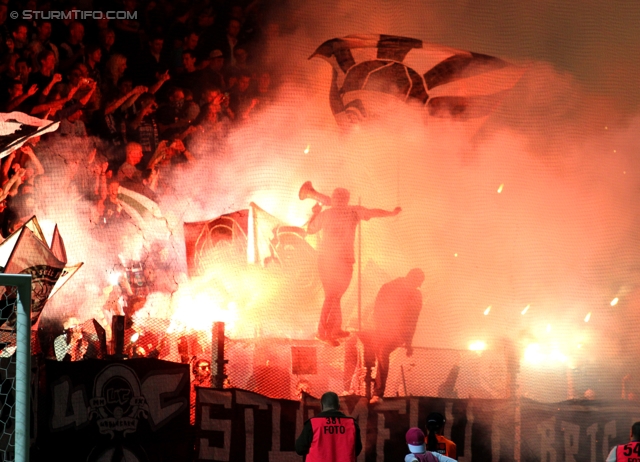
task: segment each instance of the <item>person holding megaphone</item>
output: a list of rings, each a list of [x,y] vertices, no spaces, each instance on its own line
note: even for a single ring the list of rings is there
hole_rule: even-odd
[[[318,326],[317,338],[335,347],[339,344],[337,339],[348,336],[348,332],[342,331],[341,298],[348,288],[351,280],[355,261],[354,250],[355,233],[358,223],[362,220],[367,221],[372,218],[397,216],[401,211],[401,207],[397,207],[392,211],[380,209],[370,209],[360,206],[349,205],[350,194],[348,190],[343,188],[336,188],[330,198],[314,190],[309,181],[301,187],[299,194],[300,199],[313,198],[319,202],[312,208],[313,214],[309,221],[307,231],[310,235],[321,231],[318,250],[318,264],[319,274],[324,291],[325,297]],[[322,211],[322,205],[331,207]]]

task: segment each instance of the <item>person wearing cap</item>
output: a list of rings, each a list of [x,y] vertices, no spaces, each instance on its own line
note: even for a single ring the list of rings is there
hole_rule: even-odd
[[[427,416],[427,425],[426,425],[428,434],[426,440],[428,450],[431,451],[437,452],[453,459],[457,459],[457,448],[455,443],[443,436],[445,423],[446,422],[445,418],[441,413],[433,412]]]
[[[203,84],[206,88],[216,88],[223,92],[226,91],[226,85],[224,76],[222,71],[224,67],[224,57],[222,51],[218,49],[215,49],[210,52],[207,62],[207,66],[202,69],[201,74],[202,79],[201,80]]]
[[[636,422],[631,426],[630,435],[630,442],[626,444],[614,446],[607,457],[606,462],[631,462],[640,461],[640,422]]]
[[[295,446],[296,453],[303,456],[303,462],[355,462],[362,449],[362,445],[359,426],[354,418],[347,416],[338,410],[340,406],[338,395],[333,392],[326,392],[321,398],[321,412],[316,416],[311,418],[304,423],[303,429],[296,441]]]
[[[405,462],[454,462],[456,460],[434,451],[427,450],[425,442],[425,436],[422,430],[416,427],[411,427],[406,434],[406,440],[410,453],[405,458]]]

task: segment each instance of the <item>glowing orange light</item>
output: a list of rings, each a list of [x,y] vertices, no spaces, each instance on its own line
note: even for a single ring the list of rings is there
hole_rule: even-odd
[[[569,358],[559,350],[556,345],[541,345],[537,343],[531,343],[526,347],[522,358],[528,363],[535,365],[540,365],[547,366],[554,362],[559,363],[566,363]]]
[[[483,341],[481,341],[477,340],[479,341],[474,341],[469,344],[469,350],[474,351],[482,351],[486,350],[487,344]]]
[[[527,305],[521,312],[522,316],[523,314],[524,316],[530,307],[530,305]]]
[[[484,314],[485,316],[489,314],[491,309],[491,306],[489,306],[484,310]]]
[[[121,275],[119,272],[111,272],[108,277],[110,285],[115,286],[119,284],[119,280]]]
[[[525,361],[530,362],[528,363],[536,364],[540,363],[544,359],[542,354],[540,345],[534,343],[527,346],[524,353],[524,357]]]

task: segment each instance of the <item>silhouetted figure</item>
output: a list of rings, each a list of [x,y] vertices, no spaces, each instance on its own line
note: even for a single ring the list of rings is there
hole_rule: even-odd
[[[427,416],[427,436],[425,439],[428,451],[437,452],[453,459],[457,459],[457,448],[455,443],[443,436],[445,423],[446,421],[443,415],[434,411]]]
[[[371,402],[376,404],[384,395],[389,368],[389,359],[392,352],[399,347],[405,347],[407,356],[413,355],[412,342],[420,312],[422,308],[422,295],[418,288],[423,284],[425,277],[423,271],[417,267],[408,272],[406,276],[395,279],[383,285],[377,294],[372,315],[373,330],[366,335],[364,343],[365,349],[369,348],[373,350],[377,361],[377,371]]]
[[[356,228],[360,220],[368,220],[372,218],[396,216],[402,209],[397,206],[392,212],[380,209],[370,209],[360,206],[353,206],[349,205],[350,192],[343,188],[338,188],[333,191],[331,198],[331,207],[323,212],[320,204],[316,204],[313,208],[313,213],[308,226],[308,232],[312,234],[322,231],[319,247],[318,268],[325,295],[317,336],[321,340],[326,341],[335,346],[339,345],[336,339],[349,334],[341,329],[342,320],[340,300],[348,288],[352,277],[354,259],[354,244]]]

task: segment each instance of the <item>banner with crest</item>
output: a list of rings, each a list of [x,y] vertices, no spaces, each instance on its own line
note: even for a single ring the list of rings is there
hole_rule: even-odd
[[[189,365],[145,358],[124,361],[108,360],[87,360],[75,362],[46,361],[45,366],[46,386],[41,391],[37,444],[32,450],[32,460],[97,461],[101,460],[154,461],[189,460],[193,445],[189,422]]]

